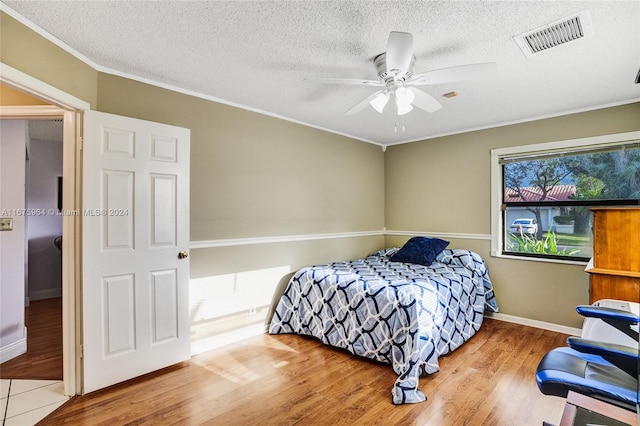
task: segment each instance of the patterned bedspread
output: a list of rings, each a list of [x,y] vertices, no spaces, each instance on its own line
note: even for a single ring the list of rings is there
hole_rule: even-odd
[[[291,333],[312,336],[329,345],[345,349],[354,354],[390,364],[398,376],[392,390],[393,404],[414,403],[423,401],[427,398],[418,388],[419,376],[439,371],[438,357],[456,349],[471,337],[481,326],[485,309],[496,312],[498,308],[485,263],[477,253],[459,249],[445,249],[429,267],[410,263],[391,262],[389,258],[399,249],[392,248],[379,251],[366,258],[303,268],[292,277],[276,308],[269,330],[270,334]]]

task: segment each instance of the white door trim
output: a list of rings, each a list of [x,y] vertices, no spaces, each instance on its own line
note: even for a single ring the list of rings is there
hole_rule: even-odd
[[[20,106],[0,106],[0,115],[5,116],[9,116],[13,119],[20,120],[30,120],[47,119],[62,118],[66,110],[62,108],[52,105],[22,105]]]
[[[18,89],[52,104],[54,107],[37,106],[27,113],[27,107],[1,108],[0,113],[4,118],[26,118],[18,114],[27,114],[29,118],[49,118],[53,114],[64,119],[63,154],[63,210],[68,211],[81,211],[82,206],[81,193],[81,160],[80,126],[82,111],[90,109],[90,104],[14,68],[0,62],[0,83]],[[63,217],[63,234],[65,239],[62,250],[63,264],[62,290],[63,330],[63,382],[65,395],[75,395],[80,393],[82,380],[79,358],[81,354],[79,339],[81,335],[81,317],[75,308],[81,306],[80,300],[81,278],[80,268],[82,263],[81,240],[81,216],[67,215]]]

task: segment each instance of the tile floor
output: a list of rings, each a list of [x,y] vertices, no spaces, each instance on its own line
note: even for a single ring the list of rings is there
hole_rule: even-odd
[[[34,425],[68,400],[69,396],[64,396],[62,381],[46,380],[32,380],[0,379],[1,398],[0,415],[3,426],[27,426]]]

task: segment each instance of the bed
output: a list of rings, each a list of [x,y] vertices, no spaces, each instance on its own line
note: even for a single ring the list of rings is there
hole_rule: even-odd
[[[471,251],[459,249],[439,249],[425,262],[397,261],[402,253],[400,248],[387,248],[360,259],[307,267],[294,274],[276,307],[269,328],[269,334],[292,333],[314,337],[328,345],[348,350],[353,354],[390,364],[398,376],[392,388],[393,404],[417,403],[426,400],[426,396],[417,388],[420,375],[436,373],[439,369],[438,358],[458,348],[480,329],[485,311],[498,312],[498,307],[485,263],[479,255]]]

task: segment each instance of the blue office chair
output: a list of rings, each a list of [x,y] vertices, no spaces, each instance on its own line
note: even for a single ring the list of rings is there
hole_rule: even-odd
[[[635,412],[638,401],[639,380],[638,369],[640,362],[640,354],[638,344],[633,347],[620,344],[570,336],[567,341],[568,347],[553,349],[544,356],[537,367],[536,382],[542,394],[559,396],[566,398],[569,391],[593,397]],[[577,307],[578,312],[587,318],[599,318],[638,342],[638,332],[632,327],[639,323],[638,315],[624,310],[588,305]]]

